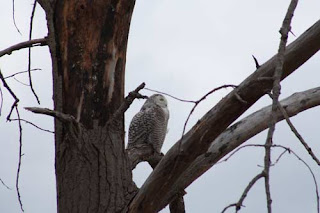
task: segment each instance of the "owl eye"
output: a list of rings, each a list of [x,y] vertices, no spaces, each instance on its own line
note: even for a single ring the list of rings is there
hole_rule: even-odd
[[[158,100],[163,101],[164,101],[164,98],[161,98]]]

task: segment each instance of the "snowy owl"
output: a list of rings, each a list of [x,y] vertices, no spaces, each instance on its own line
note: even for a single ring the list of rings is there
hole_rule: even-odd
[[[129,149],[138,145],[145,144],[149,144],[153,147],[155,152],[160,153],[167,131],[167,127],[169,116],[169,111],[167,105],[167,100],[163,95],[159,94],[154,94],[147,99],[139,112],[132,119],[129,127],[128,146]]]

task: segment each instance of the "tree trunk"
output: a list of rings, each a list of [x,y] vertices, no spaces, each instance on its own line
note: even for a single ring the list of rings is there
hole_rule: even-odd
[[[54,100],[55,110],[71,115],[80,123],[70,124],[55,121],[55,142],[56,154],[55,158],[58,206],[58,212],[125,212],[129,202],[135,194],[136,189],[132,179],[131,169],[124,148],[124,118],[122,114],[116,122],[108,122],[124,99],[124,82],[127,42],[130,23],[135,1],[120,0],[116,1],[100,0],[93,1],[79,0],[64,0],[50,1],[38,0],[46,12],[49,31],[49,44],[53,62]]]

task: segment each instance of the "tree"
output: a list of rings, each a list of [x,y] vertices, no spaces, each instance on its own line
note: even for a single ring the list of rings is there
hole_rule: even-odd
[[[263,95],[272,89],[272,78],[277,62],[276,56],[264,64],[210,111],[169,151],[138,193],[132,179],[130,163],[124,150],[124,113],[135,97],[139,97],[136,92],[124,99],[124,70],[126,59],[127,40],[134,1],[128,2],[124,1],[110,2],[98,1],[93,4],[80,1],[42,1],[37,1],[45,10],[48,22],[49,36],[45,39],[49,46],[52,60],[54,88],[54,111],[39,109],[31,109],[32,111],[51,115],[56,118],[55,128],[56,166],[58,208],[59,212],[79,211],[102,212],[138,212],[142,210],[146,212],[158,211],[173,200],[177,194],[181,195],[182,190],[206,170],[215,162],[238,146],[233,144],[221,146],[210,154],[209,166],[197,173],[195,171],[205,164],[196,162],[202,158],[207,159],[208,148],[223,131]],[[282,79],[289,75],[319,50],[319,23],[317,22],[312,28],[298,38],[286,50]],[[236,126],[230,128],[237,129]]]

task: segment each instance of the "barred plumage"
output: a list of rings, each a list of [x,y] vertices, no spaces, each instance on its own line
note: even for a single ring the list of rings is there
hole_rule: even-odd
[[[141,109],[132,119],[129,127],[128,148],[134,147],[140,144],[151,144],[156,152],[160,153],[166,135],[167,129],[167,125],[169,117],[169,112],[167,106],[167,100],[163,95],[159,94],[154,94],[148,98],[144,104]]]

